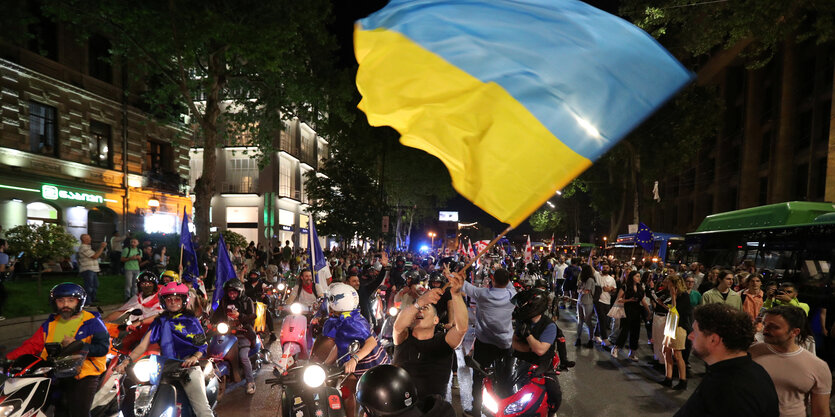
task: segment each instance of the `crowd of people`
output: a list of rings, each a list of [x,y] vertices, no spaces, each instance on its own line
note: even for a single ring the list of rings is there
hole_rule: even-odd
[[[166,355],[183,360],[184,367],[193,367],[206,351],[205,326],[232,319],[245,330],[238,333],[240,357],[246,358],[254,342],[255,301],[264,301],[266,289],[281,282],[291,289],[287,302],[312,307],[327,298],[330,312],[324,319],[322,334],[335,340],[348,379],[345,386],[358,392],[355,398],[346,398],[346,410],[353,413],[357,402],[371,415],[380,404],[361,391],[384,377],[408,379],[405,390],[424,401],[414,403],[442,414],[450,410],[444,400],[449,386],[457,387],[457,349],[485,367],[512,356],[541,368],[549,413],[556,413],[563,401],[558,375],[572,368],[559,320],[575,320],[578,333],[573,345],[578,349],[606,347],[617,361],[624,350],[628,360],[637,361],[641,329],[652,346],[652,363],[664,377],[658,383],[673,390],[687,390],[693,353],[707,365],[707,374],[677,415],[805,415],[807,403],[813,416],[829,415],[830,367],[814,353],[828,351],[810,332],[810,306],[799,300],[795,284],[764,281],[768,276],[747,263],[728,269],[691,264],[670,265],[624,261],[597,254],[548,254],[528,259],[496,249],[470,266],[466,255],[440,256],[402,252],[337,250],[326,253],[330,275],[326,284],[316,285],[304,252],[286,244],[266,251],[252,242],[247,248],[233,248],[228,252],[239,276],[225,283],[220,305],[211,311],[206,304],[214,281],[215,247],[200,249],[200,277],[191,277],[169,269],[165,252],[130,237],[118,256],[125,279],[125,305],[103,320],[111,320],[120,313],[138,308],[144,313],[133,322],[135,348],[122,366],[127,366],[154,343],[161,343]],[[13,359],[25,353],[42,354],[44,343],[84,340],[89,346],[91,366],[67,385],[75,416],[92,400],[91,381],[102,373],[96,363],[105,355],[97,344],[108,344],[100,315],[81,308],[95,298],[96,279],[82,271],[84,286],[61,284],[49,296],[55,312],[31,339],[6,357]],[[393,327],[393,354],[389,357],[379,337],[380,306],[400,309]],[[90,247],[88,235],[78,254],[85,271],[97,272],[93,265],[105,246]],[[200,385],[185,387],[198,415],[212,415]],[[482,379],[475,377],[472,386],[472,407],[465,407],[466,416],[482,415]],[[248,359],[239,363],[248,394],[257,390]],[[826,329],[835,318],[824,308],[816,312]],[[268,319],[269,342],[276,340],[276,326]],[[360,350],[345,356],[351,342],[358,342]],[[397,415],[390,409],[377,409],[381,415]],[[722,389],[731,385],[745,387],[738,390]]]

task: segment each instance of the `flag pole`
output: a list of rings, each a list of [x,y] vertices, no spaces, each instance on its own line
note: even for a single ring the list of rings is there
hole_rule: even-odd
[[[184,244],[181,243],[180,245],[179,262],[179,274],[183,274],[182,273],[183,267],[182,269],[183,263],[183,256]]]
[[[514,228],[513,226],[509,226],[497,236],[485,247],[477,254],[475,258],[470,259],[461,270],[465,270],[474,264],[475,260],[486,254],[497,242]],[[448,281],[441,290],[444,292],[451,285]]]

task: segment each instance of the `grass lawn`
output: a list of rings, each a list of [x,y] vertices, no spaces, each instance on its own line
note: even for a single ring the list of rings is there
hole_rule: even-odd
[[[53,312],[49,303],[49,292],[52,287],[63,282],[72,282],[82,285],[82,278],[77,275],[52,276],[47,274],[42,278],[40,295],[38,291],[37,279],[33,276],[17,277],[14,281],[6,282],[5,286],[8,294],[8,298],[3,310],[3,315],[8,318],[36,315]],[[99,275],[98,297],[100,305],[122,304],[123,300],[124,276],[120,275]]]

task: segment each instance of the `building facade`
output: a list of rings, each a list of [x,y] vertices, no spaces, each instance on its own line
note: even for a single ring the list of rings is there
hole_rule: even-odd
[[[716,74],[710,82],[718,86],[725,104],[724,126],[713,140],[702,143],[694,162],[676,174],[660,180],[662,202],[650,204],[641,214],[650,216],[646,223],[654,230],[667,232],[684,233],[695,230],[704,218],[710,214],[788,201],[802,201],[835,202],[835,109],[832,105],[833,85],[835,78],[835,47],[832,43],[817,45],[812,41],[797,45],[790,60],[783,54],[774,57],[765,68],[748,69],[741,60],[734,61]],[[794,88],[789,92],[795,96],[793,109],[782,109],[786,65],[792,65]]]
[[[305,187],[306,175],[310,171],[316,172],[329,156],[329,145],[326,139],[318,135],[309,125],[294,118],[276,138],[278,151],[268,156],[268,163],[263,169],[259,169],[257,160],[252,156],[258,151],[253,147],[225,147],[215,149],[217,163],[215,176],[217,187],[211,201],[210,222],[212,229],[229,230],[242,234],[249,241],[263,244],[266,249],[271,244],[284,245],[287,240],[294,247],[307,248],[310,216],[308,212],[309,200]],[[190,185],[193,190],[195,182],[203,173],[203,148],[192,148],[190,152]],[[325,236],[319,235],[320,243],[323,249],[330,246]]]
[[[127,78],[122,69],[105,62],[110,45],[105,38],[94,36],[83,42],[61,25],[41,20],[37,32],[40,42],[32,45],[18,45],[0,41],[0,226],[4,231],[18,225],[48,223],[60,224],[77,237],[88,232],[96,243],[107,238],[115,231],[178,232],[179,218],[184,210],[191,211],[191,201],[188,197],[188,145],[192,134],[182,128],[154,123],[146,114],[133,94],[126,94]]]

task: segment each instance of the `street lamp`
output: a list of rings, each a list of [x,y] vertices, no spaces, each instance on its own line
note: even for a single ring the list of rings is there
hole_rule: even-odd
[[[605,236],[603,237],[604,245],[604,250],[608,249],[607,248],[607,236]]]
[[[434,238],[436,237],[436,233],[434,232],[429,232],[428,235],[431,239],[431,247],[434,248]]]

